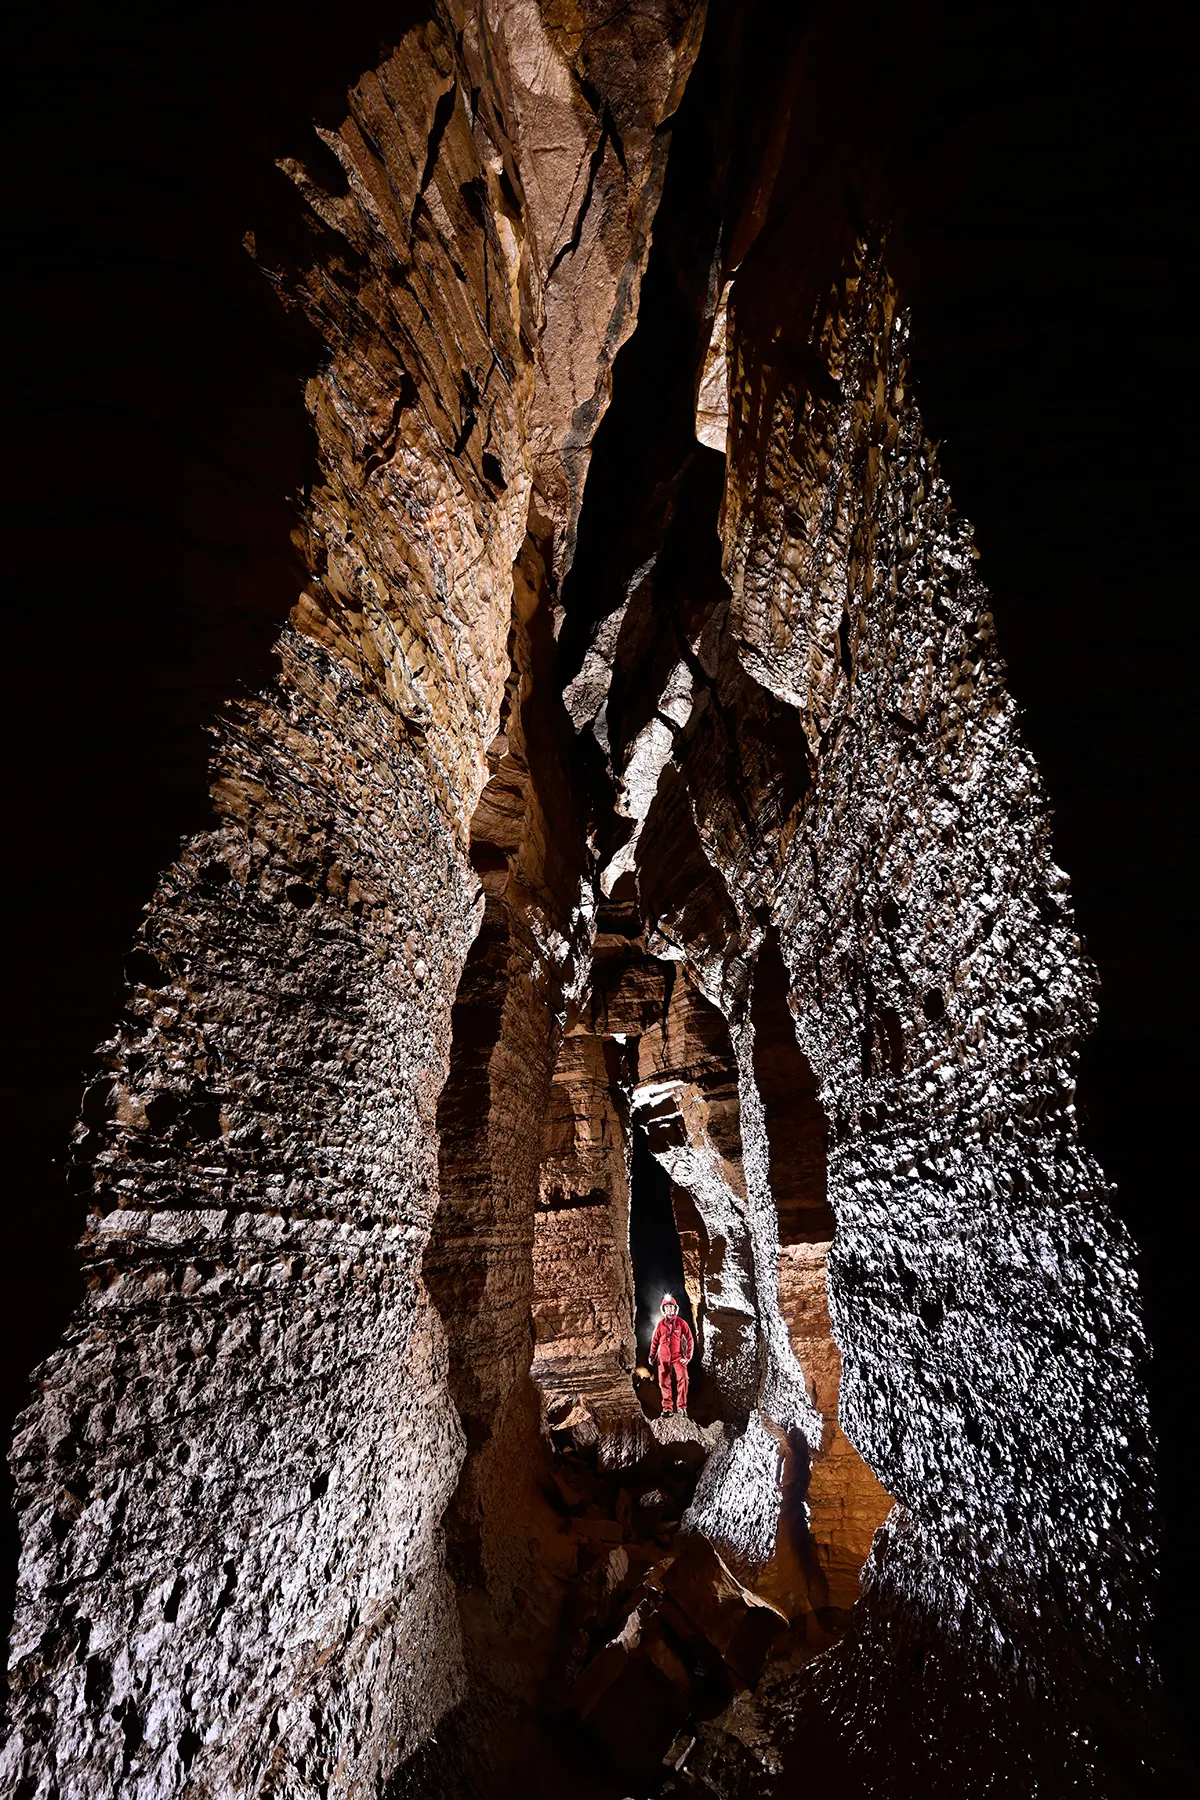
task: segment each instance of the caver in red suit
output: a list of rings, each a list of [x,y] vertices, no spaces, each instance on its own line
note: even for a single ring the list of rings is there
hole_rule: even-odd
[[[691,1330],[685,1320],[679,1316],[677,1304],[673,1296],[666,1294],[662,1301],[662,1316],[654,1331],[649,1354],[651,1364],[656,1370],[661,1393],[664,1413],[675,1411],[686,1413],[688,1393],[688,1364],[693,1354],[694,1344]]]

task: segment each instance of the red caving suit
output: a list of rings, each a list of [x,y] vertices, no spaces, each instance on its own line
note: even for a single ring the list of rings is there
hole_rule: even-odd
[[[649,1354],[651,1366],[656,1368],[664,1412],[673,1411],[686,1412],[688,1395],[688,1364],[694,1349],[692,1332],[685,1320],[677,1314],[663,1316],[655,1328]]]

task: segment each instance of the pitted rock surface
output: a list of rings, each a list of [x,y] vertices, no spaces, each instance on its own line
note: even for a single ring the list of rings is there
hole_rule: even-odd
[[[486,908],[468,851],[509,677],[515,571],[530,522],[563,567],[612,356],[630,330],[670,133],[661,133],[695,54],[700,15],[683,4],[615,23],[583,11],[564,33],[534,5],[496,10],[450,5],[416,28],[353,91],[345,125],[324,137],[345,178],[338,196],[292,165],[318,235],[313,266],[278,279],[325,337],[329,361],[307,390],[321,467],[303,522],[311,578],[281,645],[278,683],[222,722],[213,777],[219,827],[186,845],[153,898],[132,967],[127,1014],[86,1097],[75,1157],[96,1209],[83,1249],[90,1291],[64,1346],[43,1369],[14,1448],[25,1540],[13,1648],[14,1722],[3,1767],[27,1795],[373,1792],[463,1693],[463,1649],[441,1524],[463,1460],[464,1435],[449,1394],[446,1336],[420,1274],[439,1196],[437,1108],[450,1057],[451,1005]],[[525,932],[524,953],[551,1017],[572,955],[551,898]],[[527,1358],[528,1276],[518,1275],[519,1355]]]

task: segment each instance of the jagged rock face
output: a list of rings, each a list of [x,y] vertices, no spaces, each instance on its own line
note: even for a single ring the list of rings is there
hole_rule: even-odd
[[[446,0],[356,87],[343,128],[323,135],[345,185],[332,194],[293,164],[319,240],[311,268],[275,278],[323,332],[329,359],[308,390],[321,467],[303,522],[311,578],[279,643],[279,680],[222,721],[214,766],[215,823],[163,875],[128,967],[127,1005],[85,1096],[73,1156],[95,1205],[82,1248],[89,1292],[20,1425],[14,1451],[24,1531],[6,1777],[23,1796],[504,1794],[559,1785],[565,1666],[584,1722],[653,1663],[701,1742],[669,1780],[714,1795],[787,1789],[801,1768],[870,1794],[1134,1792],[1147,1766],[1147,1461],[1133,1268],[1072,1115],[1072,1062],[1092,996],[1034,765],[1021,743],[967,526],[954,515],[910,390],[907,327],[877,236],[811,158],[816,70],[789,24],[766,71],[760,10],[656,1],[635,13]],[[711,1424],[645,1419],[635,1391],[629,1140],[637,1129],[670,1181]],[[609,1470],[678,1452],[684,1543],[675,1573],[632,1587],[633,1502],[564,1501],[554,1438],[583,1424]],[[741,1698],[714,1723],[696,1693],[714,1643]],[[709,1646],[682,1661],[675,1605]],[[642,1527],[658,1530],[654,1489],[641,1483]]]
[[[1121,1755],[1097,1697],[1135,1717],[1145,1691],[1130,1626],[1144,1604],[1144,1441],[1134,1371],[1139,1340],[1130,1251],[1102,1205],[1103,1180],[1076,1141],[1070,1047],[1086,1023],[1091,996],[1060,873],[1050,861],[1046,806],[1006,694],[967,527],[954,519],[910,394],[904,323],[881,265],[867,249],[810,334],[839,394],[784,378],[753,350],[738,351],[724,527],[734,613],[748,667],[798,709],[813,755],[814,783],[794,836],[780,854],[774,902],[799,1037],[834,1125],[828,1188],[838,1230],[830,1255],[831,1316],[844,1356],[841,1414],[848,1433],[903,1509],[877,1546],[871,1592],[850,1635],[813,1675],[813,1691],[832,1712],[896,1694],[895,1658],[880,1656],[880,1635],[911,1643],[960,1690],[950,1702],[922,1683],[917,1730],[929,1746],[901,1772],[880,1743],[871,1779],[900,1789],[953,1780],[949,1746],[969,1744],[981,1768],[1000,1761],[998,1713],[1027,1732],[1008,1786],[1020,1792],[1067,1766],[1099,1771]],[[744,275],[751,306],[775,296],[780,273],[769,257]],[[1088,1644],[1086,1676],[1064,1683],[1059,1663],[1064,1632]],[[1057,1717],[1026,1698],[1039,1682],[1059,1684]],[[992,1718],[963,1702],[968,1680],[983,1688]]]
[[[341,196],[293,170],[325,235],[312,268],[287,285],[327,339],[330,360],[308,389],[322,472],[304,519],[311,579],[280,646],[280,680],[221,726],[215,769],[216,830],[186,846],[150,903],[122,1022],[87,1098],[75,1153],[96,1205],[83,1248],[90,1294],[21,1424],[14,1455],[25,1523],[7,1776],[27,1794],[372,1792],[462,1695],[462,1646],[441,1526],[465,1452],[443,1325],[420,1273],[439,1203],[439,1154],[489,1182],[496,1144],[454,1146],[438,1128],[456,989],[479,930],[506,940],[500,1011],[530,1028],[551,1020],[572,967],[579,881],[564,920],[553,871],[522,907],[480,890],[470,839],[512,671],[515,571],[529,530],[562,562],[613,355],[630,330],[669,134],[660,134],[693,59],[699,14],[668,4],[617,26],[583,10],[564,31],[535,7],[449,8],[417,27],[353,93],[346,125],[325,138],[345,177]],[[510,1263],[499,1248],[485,1273],[488,1350],[527,1370],[533,1189],[512,1198]],[[551,1041],[521,1099],[535,1114],[555,1065]],[[453,1212],[434,1249],[452,1257]],[[481,1379],[485,1396],[503,1386],[499,1364]]]

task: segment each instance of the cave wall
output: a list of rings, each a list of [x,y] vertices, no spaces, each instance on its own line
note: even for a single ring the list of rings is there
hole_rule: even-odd
[[[828,1116],[829,1314],[842,1362],[840,1426],[898,1509],[879,1538],[847,1637],[771,1700],[757,1758],[729,1741],[699,1773],[731,1793],[817,1759],[868,1792],[954,1791],[970,1778],[1016,1794],[1080,1781],[1098,1791],[1131,1792],[1150,1766],[1154,1687],[1147,1631],[1152,1546],[1142,1338],[1130,1241],[1112,1216],[1104,1177],[1080,1145],[1073,1104],[1077,1048],[1093,1018],[1093,977],[1074,928],[1066,878],[1051,859],[1048,805],[1006,684],[969,526],[955,514],[913,398],[906,319],[887,271],[884,242],[797,98],[764,195],[723,263],[732,276],[723,325],[709,285],[712,354],[694,360],[698,449],[675,465],[676,520],[693,494],[689,564],[674,563],[671,511],[658,508],[657,554],[594,623],[568,705],[611,771],[617,852],[630,841],[650,950],[682,962],[727,1023],[737,1058],[746,1218],[743,1287],[753,1293],[759,1353],[747,1431],[708,1464],[690,1520],[749,1563],[770,1543],[772,1437],[757,1416],[790,1430],[804,1416],[767,1288],[776,1281],[779,1217],[769,1204],[773,1094],[758,1090],[753,995],[760,967],[781,969],[807,1071],[798,1093]],[[705,455],[728,446],[719,510],[704,514]],[[721,581],[697,547],[718,543]],[[726,412],[712,371],[725,358]]]
[[[466,1439],[466,1457],[444,1521],[448,1565],[461,1616],[466,1692],[477,1710],[484,1690],[496,1689],[500,1701],[533,1703],[544,1676],[559,1594],[559,1572],[538,1547],[557,1525],[539,1492],[540,1405],[530,1380],[531,1312],[536,1300],[535,1209],[541,1181],[541,1127],[547,1114],[568,989],[577,982],[589,932],[579,901],[584,846],[562,759],[565,716],[546,687],[551,667],[547,540],[529,532],[513,572],[508,680],[487,762],[488,777],[471,821],[469,855],[481,889],[482,915],[459,980],[452,1009],[449,1069],[437,1106],[438,1201],[421,1264],[421,1278],[436,1308],[447,1342],[449,1391]]]
[[[891,1510],[892,1499],[841,1427],[841,1359],[829,1312],[829,1255],[837,1224],[828,1199],[827,1147],[830,1125],[817,1096],[816,1078],[797,1042],[796,1022],[787,998],[790,984],[775,932],[769,932],[757,959],[752,1003],[754,1078],[762,1100],[769,1155],[769,1180],[779,1222],[779,1307],[809,1394],[822,1420],[820,1437],[792,1478],[803,1483],[807,1530],[821,1579],[808,1581],[824,1629],[837,1628],[860,1596],[861,1576],[877,1532]],[[766,1593],[773,1597],[768,1569]],[[800,1461],[798,1445],[788,1447]]]
[[[776,1699],[774,1734],[834,1760],[870,1792],[954,1791],[972,1777],[1014,1794],[1068,1781],[1120,1792],[1141,1778],[1151,1684],[1146,1646],[1148,1444],[1138,1374],[1142,1345],[1130,1244],[1107,1208],[1104,1178],[1079,1144],[1073,1105],[1075,1046],[1091,1020],[1092,977],[1073,927],[1066,879],[1050,858],[1048,807],[1005,684],[969,527],[954,514],[911,394],[905,320],[875,241],[864,239],[835,284],[783,280],[793,265],[780,230],[741,269],[732,293],[730,461],[722,521],[733,633],[744,668],[800,717],[813,784],[765,879],[704,823],[701,775],[696,822],[752,939],[764,909],[778,930],[798,1036],[831,1123],[827,1191],[837,1230],[828,1256],[830,1313],[842,1359],[841,1426],[899,1507],[879,1538],[848,1636]],[[868,1738],[850,1739],[850,1719],[874,1718]]]
[[[74,1155],[94,1207],[82,1249],[89,1290],[61,1347],[41,1369],[13,1451],[24,1538],[12,1652],[13,1724],[2,1767],[23,1795],[366,1792],[432,1731],[462,1689],[461,1639],[441,1531],[466,1447],[448,1383],[447,1336],[419,1274],[439,1195],[437,1104],[449,1064],[452,1001],[488,904],[470,860],[470,836],[510,676],[514,574],[531,521],[552,570],[568,560],[590,437],[607,401],[607,368],[630,329],[670,132],[662,133],[694,54],[697,14],[671,4],[614,22],[586,9],[561,33],[535,7],[434,9],[354,91],[341,130],[322,133],[327,175],[291,163],[317,242],[311,266],[276,278],[322,333],[328,358],[306,391],[321,463],[302,526],[310,578],[279,646],[279,679],[223,719],[214,760],[215,829],[187,842],[151,900],[130,968],[126,1010],[86,1097]],[[560,983],[571,945],[537,916],[531,979]],[[537,1185],[517,1198],[531,1225]]]
[[[840,1410],[841,1356],[829,1313],[828,1242],[810,1241],[780,1247],[780,1309],[812,1399],[823,1420],[820,1444],[807,1460],[805,1495],[808,1530],[824,1580],[821,1604],[847,1614],[860,1598],[861,1580],[877,1531],[891,1511],[892,1499],[843,1430]]]
[[[532,1373],[558,1425],[563,1410],[586,1398],[589,1415],[606,1423],[633,1417],[631,1376],[635,1365],[633,1276],[629,1245],[630,1192],[626,1124],[614,1044],[578,1028],[565,1037],[555,1073],[542,1141],[533,1257],[535,1346]]]

